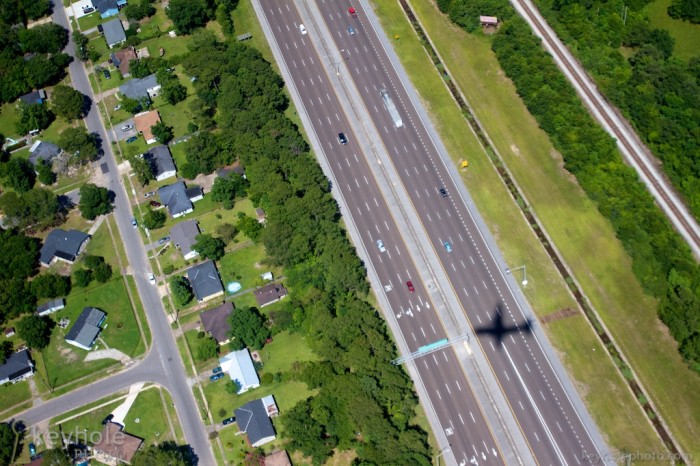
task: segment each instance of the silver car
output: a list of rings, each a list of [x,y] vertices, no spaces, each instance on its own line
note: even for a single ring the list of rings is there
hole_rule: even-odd
[[[381,253],[386,252],[386,248],[382,240],[377,240],[376,242],[377,246]]]

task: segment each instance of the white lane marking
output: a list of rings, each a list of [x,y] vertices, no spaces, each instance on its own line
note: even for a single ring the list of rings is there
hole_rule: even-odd
[[[455,380],[455,383],[459,391],[462,391],[461,387],[458,382],[459,381]]]
[[[491,347],[492,351],[496,352],[495,351],[495,348],[493,344],[493,342],[489,341],[489,343]]]
[[[482,322],[479,315],[479,314],[476,315],[478,322],[479,320],[480,325]]]
[[[472,412],[470,411],[469,413],[472,420],[475,425],[476,423],[476,421],[474,416]]]
[[[420,327],[421,332],[424,338],[426,337],[423,327]]]
[[[508,381],[510,381],[510,379],[506,371],[505,370],[503,371],[505,376]]]
[[[417,342],[417,340],[414,333],[412,331],[411,334],[414,340],[414,342]]]
[[[463,268],[466,269],[466,266],[462,260],[460,260],[460,262]]]
[[[439,390],[436,390],[436,392],[440,400],[442,400],[442,398],[440,394]]]
[[[378,208],[379,206],[378,202],[375,196],[373,199],[375,203],[375,204]]]
[[[435,328],[434,327],[432,323],[430,323],[431,328],[434,334],[436,334]]]
[[[390,229],[387,222],[385,221],[384,220],[384,224],[387,231],[390,231]]]
[[[449,395],[451,395],[451,390],[450,390],[448,385],[446,384],[448,383],[445,383],[445,387]]]
[[[473,265],[475,265],[475,262],[472,256],[470,254],[470,259]]]
[[[442,353],[446,362],[450,362],[449,361],[447,357],[446,352],[443,351]]]
[[[518,402],[521,409],[522,410],[526,409],[524,407],[524,406],[520,400]]]
[[[435,365],[439,365],[439,363],[435,355],[435,352],[434,354],[433,352],[432,357],[435,363]]]
[[[463,291],[467,297],[469,297],[469,293],[467,292],[466,288],[463,288]]]
[[[464,421],[461,415],[461,413],[458,413],[459,418],[462,425],[465,425]]]

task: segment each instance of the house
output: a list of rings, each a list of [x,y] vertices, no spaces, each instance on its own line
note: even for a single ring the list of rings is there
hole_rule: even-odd
[[[125,463],[130,464],[135,454],[144,440],[140,438],[122,431],[123,427],[119,424],[111,422],[107,422],[99,437],[99,441],[93,445],[93,452],[96,459],[102,463],[111,464],[115,464],[120,461]]]
[[[117,15],[119,13],[119,9],[127,4],[127,0],[92,0],[92,4],[95,9],[100,13],[101,18],[105,18]]]
[[[217,170],[217,177],[226,177],[231,173],[235,173],[242,177],[242,178],[246,179],[245,170],[241,163],[237,160],[232,164],[226,167],[221,168]]]
[[[7,358],[4,364],[0,365],[0,384],[13,383],[24,380],[34,374],[34,365],[30,358],[28,349],[25,349],[14,353]]]
[[[266,219],[266,215],[263,209],[261,208],[256,208],[256,216],[258,223],[263,224],[264,224]]]
[[[264,459],[264,466],[292,466],[292,464],[286,451],[287,450],[278,450],[267,455]]]
[[[231,328],[229,321],[229,318],[233,312],[234,306],[232,302],[227,302],[219,306],[201,313],[199,317],[205,331],[215,339],[219,345],[223,345],[229,342],[231,338],[229,335]]]
[[[19,97],[20,101],[28,105],[32,105],[43,104],[46,99],[46,94],[44,90],[36,90],[24,95]]]
[[[231,379],[239,382],[241,387],[237,392],[238,395],[260,386],[260,381],[255,370],[249,350],[246,348],[242,350],[232,352],[219,359],[221,369],[224,373],[228,373]]]
[[[75,230],[70,230],[54,229],[48,235],[40,251],[40,264],[47,267],[56,260],[61,260],[71,264],[73,263],[82,251],[90,237],[88,234]]]
[[[170,229],[170,236],[173,243],[181,252],[185,260],[189,260],[195,257],[199,254],[193,247],[196,242],[196,236],[200,234],[197,220],[189,220],[177,224]]]
[[[249,402],[234,411],[240,433],[245,433],[251,446],[255,447],[259,447],[274,440],[275,438],[275,431],[271,421],[266,412],[266,409],[261,399],[257,399]]]
[[[282,284],[275,283],[271,283],[255,290],[254,291],[254,295],[259,307],[263,307],[278,301],[288,295],[288,291],[284,288]]]
[[[149,111],[140,113],[134,116],[134,124],[136,131],[142,134],[147,144],[152,144],[158,141],[153,134],[152,127],[157,123],[162,121],[157,110]]]
[[[28,161],[35,166],[39,163],[39,160],[44,160],[47,162],[51,162],[56,157],[60,155],[62,151],[58,146],[50,142],[36,140],[29,149],[30,155]]]
[[[483,27],[497,27],[498,23],[498,21],[497,17],[491,16],[480,16],[480,22]]]
[[[144,156],[144,157],[150,165],[153,173],[157,181],[162,181],[168,178],[176,176],[176,168],[170,152],[167,146],[163,145],[160,145],[150,149]]]
[[[120,19],[119,18],[115,18],[102,24],[98,27],[103,34],[108,47],[111,48],[126,41],[126,37],[125,32]]]
[[[169,212],[174,219],[193,211],[193,203],[203,198],[202,188],[198,187],[186,188],[184,181],[180,180],[173,184],[164,186],[158,189],[158,193],[162,204],[167,206]]]
[[[102,311],[93,307],[85,307],[83,311],[66,335],[65,341],[70,344],[89,351],[101,330],[101,325],[106,318],[106,314]]]
[[[57,298],[38,306],[35,313],[39,316],[45,316],[53,313],[64,308],[65,306],[65,298]]]
[[[9,327],[5,329],[4,333],[6,338],[9,338],[15,335],[15,331],[14,327]]]
[[[123,77],[130,77],[129,68],[130,61],[137,60],[137,56],[134,47],[132,46],[113,53],[110,56],[113,65],[118,68]]]
[[[218,272],[214,263],[210,260],[192,267],[187,270],[187,277],[193,289],[196,298],[200,303],[224,294],[224,289]]]
[[[158,91],[161,89],[161,85],[157,82],[155,74],[152,74],[143,78],[135,78],[128,81],[119,87],[120,92],[127,97],[137,100],[144,99],[148,99],[149,101],[158,95]]]

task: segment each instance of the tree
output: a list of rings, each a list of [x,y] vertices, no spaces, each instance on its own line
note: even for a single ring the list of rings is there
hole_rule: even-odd
[[[54,448],[49,450],[44,451],[43,454],[42,465],[51,466],[72,466],[73,464],[67,452],[60,448]]]
[[[236,197],[243,196],[248,182],[241,176],[235,173],[232,173],[227,176],[221,177],[217,177],[214,182],[211,192],[212,198],[214,201],[222,203],[223,207],[228,210],[233,209],[234,205],[234,201]]]
[[[70,293],[71,285],[70,278],[50,272],[40,275],[31,281],[31,286],[34,293],[38,298],[55,298],[61,296],[65,296]]]
[[[236,225],[237,229],[250,238],[253,242],[257,242],[264,227],[256,219],[247,215],[242,212],[238,212],[238,221]]]
[[[261,349],[266,341],[270,336],[270,330],[265,326],[266,318],[262,316],[257,308],[251,307],[243,307],[235,310],[229,318],[231,326],[231,336],[247,347],[254,349]]]
[[[78,127],[71,127],[63,131],[59,137],[58,145],[69,154],[78,162],[85,162],[95,160],[98,154],[97,139],[95,135],[89,133],[82,125]]]
[[[142,0],[138,3],[134,2],[129,2],[126,7],[124,7],[123,11],[126,16],[129,20],[139,21],[144,18],[149,17],[155,14],[156,10],[153,6],[151,1],[147,0]]]
[[[36,304],[36,298],[32,292],[30,284],[23,279],[16,277],[4,280],[0,280],[0,323],[3,323],[24,313],[34,312]]]
[[[13,454],[16,435],[11,425],[7,423],[0,423],[0,464],[10,464],[12,459],[12,454]]]
[[[8,161],[3,168],[4,175],[7,186],[20,193],[28,192],[33,186],[36,180],[36,174],[32,165],[28,160],[15,157]]]
[[[292,449],[301,451],[304,455],[313,457],[314,464],[323,464],[327,458],[329,458],[337,441],[327,436],[322,425],[313,418],[311,406],[313,399],[311,398],[299,402],[290,410],[283,415],[285,428],[284,432],[284,436],[290,440],[290,445]]]
[[[200,342],[197,352],[197,359],[201,362],[217,357],[218,353],[218,345],[215,339],[211,337],[207,337]]]
[[[169,104],[174,105],[180,102],[185,100],[187,97],[187,88],[176,79],[168,82],[161,88],[161,93],[164,98]]]
[[[103,262],[93,269],[92,268],[93,275],[96,280],[101,283],[105,283],[110,280],[113,274],[112,267],[108,264]]]
[[[152,132],[157,141],[162,144],[166,144],[173,139],[173,134],[172,127],[166,126],[163,122],[159,121],[151,127]]]
[[[28,315],[20,320],[17,324],[18,335],[23,339],[30,348],[41,350],[49,345],[53,321],[46,317],[42,317],[35,315]]]
[[[73,274],[73,281],[76,286],[83,288],[89,285],[93,278],[93,274],[92,270],[88,269],[78,269]]]
[[[237,395],[240,390],[241,390],[242,386],[241,382],[239,380],[235,379],[230,379],[225,385],[225,391],[228,393],[232,395]]]
[[[234,239],[238,232],[237,228],[233,225],[229,223],[223,223],[218,225],[216,231],[217,235],[227,243]]]
[[[57,176],[52,170],[52,163],[43,159],[39,159],[35,168],[38,174],[37,176],[39,181],[44,185],[49,186],[56,182]]]
[[[121,104],[123,109],[131,114],[135,114],[140,112],[144,109],[149,108],[150,104],[149,100],[145,98],[139,99],[133,99],[122,95]],[[133,64],[137,62],[135,60],[129,63]]]
[[[60,52],[68,43],[68,30],[53,22],[49,22],[35,27],[31,29],[20,29],[18,32],[18,38],[23,52],[27,53],[48,54],[54,54]]]
[[[195,250],[202,256],[212,260],[217,261],[223,257],[225,253],[225,242],[220,238],[212,236],[208,234],[200,234],[195,237],[196,242],[191,248]]]
[[[105,263],[105,260],[103,256],[91,255],[85,255],[83,259],[85,266],[91,269],[94,269],[101,265]]]
[[[170,289],[174,296],[176,301],[180,306],[184,306],[188,304],[192,299],[194,295],[191,287],[189,281],[185,277],[181,276],[174,276],[170,278]]]
[[[5,215],[5,225],[13,226],[20,229],[29,228],[36,230],[42,230],[48,227],[60,223],[62,216],[61,207],[55,194],[47,189],[32,189],[25,193],[20,195],[14,192],[8,192],[0,198],[0,205]]]
[[[14,229],[0,230],[0,249],[3,253],[0,256],[0,279],[4,279],[16,277],[23,280],[37,273],[39,254],[41,246],[40,239],[27,236],[19,231]]]
[[[142,154],[138,154],[138,148],[133,145],[128,147],[127,152],[127,158],[133,171],[134,171],[139,182],[142,186],[146,186],[150,181],[155,180],[153,165],[148,157],[146,157]]]
[[[162,210],[150,210],[144,215],[143,222],[144,227],[150,230],[154,230],[163,227],[167,218],[166,213]]]
[[[166,14],[173,22],[178,33],[181,34],[189,34],[195,29],[204,26],[209,18],[203,0],[171,0],[166,10]]]
[[[63,117],[69,122],[75,119],[79,119],[84,117],[86,108],[89,108],[87,104],[87,97],[80,92],[71,87],[60,84],[54,87],[51,97],[52,107],[56,114]]]
[[[37,130],[41,131],[49,127],[55,118],[53,114],[49,109],[47,105],[41,104],[37,104],[29,105],[21,101],[18,108],[19,118],[15,126],[18,133],[22,135],[28,134],[31,131]]]
[[[4,365],[9,357],[13,354],[14,350],[13,345],[11,341],[6,340],[1,342],[0,343],[0,365]]]
[[[80,60],[84,62],[88,61],[90,56],[88,47],[89,41],[88,37],[83,34],[79,31],[75,30],[72,34],[73,41],[75,44],[76,50],[76,54]]]
[[[93,220],[98,216],[107,214],[111,212],[113,208],[112,200],[114,196],[105,188],[99,187],[91,183],[87,183],[80,188],[80,199],[79,208],[84,219]]]

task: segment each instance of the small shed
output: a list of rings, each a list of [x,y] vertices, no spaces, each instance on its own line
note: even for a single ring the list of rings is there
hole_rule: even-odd
[[[497,17],[493,16],[480,16],[480,22],[483,27],[492,28],[494,28],[498,26],[498,21]]]
[[[6,338],[9,338],[15,335],[15,331],[14,327],[10,327],[6,328],[4,333]]]

